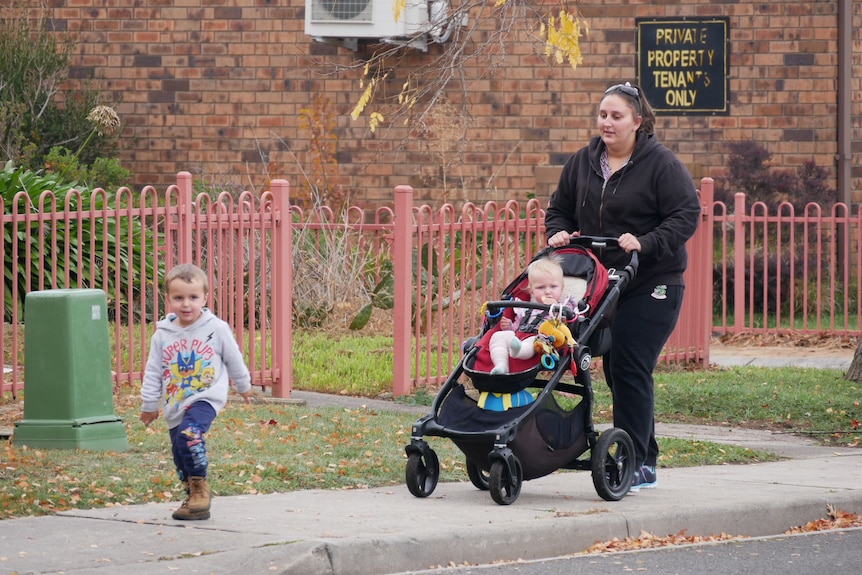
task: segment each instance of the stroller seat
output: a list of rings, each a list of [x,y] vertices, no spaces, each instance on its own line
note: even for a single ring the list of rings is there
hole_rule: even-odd
[[[489,342],[494,333],[499,332],[499,318],[505,313],[511,320],[514,316],[514,301],[527,302],[529,298],[527,270],[524,270],[503,292],[501,300],[507,302],[507,306],[491,313],[492,302],[488,303],[482,335],[467,345],[464,361],[464,371],[485,401],[479,403],[482,407],[497,411],[528,404],[533,398],[524,390],[532,384],[539,372],[548,368],[542,365],[542,359],[539,353],[528,359],[509,358],[509,374],[490,374],[493,367],[489,351]],[[608,285],[608,272],[590,251],[578,245],[555,249],[554,254],[559,257],[564,273],[563,300],[577,302],[576,317],[589,315],[590,310],[597,306]],[[573,335],[577,340],[577,321],[567,324]],[[489,406],[487,397],[494,397]]]

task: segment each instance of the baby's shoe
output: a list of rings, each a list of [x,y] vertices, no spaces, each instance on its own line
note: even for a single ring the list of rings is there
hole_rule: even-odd
[[[507,371],[505,367],[503,366],[495,366],[490,372],[491,375],[498,375],[505,374]]]
[[[522,345],[521,340],[516,337],[512,337],[509,342],[510,355],[515,356],[520,352]]]

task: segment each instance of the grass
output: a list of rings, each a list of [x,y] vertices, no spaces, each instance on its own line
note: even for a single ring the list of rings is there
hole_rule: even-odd
[[[862,420],[860,384],[845,380],[839,370],[803,369],[794,367],[769,369],[746,367],[693,371],[685,369],[660,367],[656,375],[656,413],[660,421],[735,425],[765,428],[778,427],[799,433],[832,434],[838,442],[844,434],[850,442],[855,441],[857,420]],[[325,334],[306,333],[294,339],[294,386],[300,389],[329,393],[343,393],[367,397],[387,396],[392,391],[392,339],[385,336],[366,337],[354,336],[341,337],[338,342],[338,361],[333,361],[333,338]],[[597,421],[609,421],[611,417],[611,398],[600,372],[593,370]],[[430,405],[435,390],[419,389],[411,396],[399,398],[400,402]]]
[[[234,396],[207,435],[211,485],[218,496],[279,492],[307,489],[359,489],[373,486],[404,485],[404,450],[415,415],[403,412],[329,407],[312,408],[286,404],[244,404]],[[183,496],[174,473],[164,421],[160,418],[147,430],[138,420],[139,404],[127,391],[115,410],[125,423],[130,449],[123,453],[70,450],[29,449],[7,442],[0,447],[0,519],[47,514],[66,509],[182,500]],[[663,458],[660,464],[667,467],[764,461],[775,457],[741,448],[688,440],[661,439]],[[439,456],[442,481],[468,481],[463,455],[450,440],[427,438]]]
[[[370,397],[391,395],[393,384],[393,340],[391,336],[368,336],[356,334],[339,335],[337,345],[333,345],[333,336],[327,333],[313,332],[304,334],[293,339],[293,362],[294,384],[306,389],[329,393],[342,393]],[[437,357],[433,356],[428,364],[434,374],[438,368]],[[426,351],[421,349],[419,364],[424,368],[426,361]]]
[[[393,381],[393,348],[392,337],[380,336],[367,337],[355,335],[339,336],[337,345],[334,345],[332,336],[325,333],[305,333],[300,337],[295,337],[293,341],[293,352],[294,386],[325,393],[345,393],[353,395],[374,397],[392,391]]]
[[[656,412],[658,420],[666,422],[678,421],[711,424],[731,424],[735,426],[777,429],[795,433],[815,435],[830,443],[850,445],[858,445],[862,436],[859,421],[862,417],[860,384],[844,379],[842,371],[825,369],[736,367],[709,371],[674,371],[656,374]]]
[[[404,484],[404,448],[417,415],[393,410],[353,409],[270,403],[243,404],[234,396],[208,433],[211,484],[219,496],[313,489],[357,489],[373,486]],[[736,367],[703,371],[664,368],[656,374],[656,419],[661,422],[724,424],[810,434],[825,442],[844,445],[859,445],[860,385],[843,379],[843,374],[835,370]],[[7,442],[0,445],[0,519],[53,513],[65,509],[181,500],[182,496],[174,474],[166,428],[161,418],[147,430],[139,421],[137,390],[124,387],[116,398],[115,410],[125,423],[130,449],[122,453],[30,449]],[[333,341],[324,335],[295,337],[295,389],[373,397],[391,393],[391,340],[384,337],[350,337],[338,342],[338,361],[333,361]],[[660,438],[662,467],[750,463],[777,459],[771,454],[701,441]],[[427,438],[439,456],[442,481],[467,481],[463,455],[449,439]],[[597,373],[594,379],[596,424],[610,422],[612,410],[610,394]],[[434,389],[421,389],[398,403],[429,405],[434,396]]]
[[[211,482],[217,494],[232,495],[319,488],[355,488],[396,483],[403,478],[403,447],[409,440],[409,429],[416,416],[404,413],[330,408],[311,408],[282,404],[244,404],[235,396],[207,435]],[[139,402],[127,395],[115,409],[125,424],[130,449],[124,453],[30,449],[7,442],[0,447],[0,518],[38,515],[64,509],[96,507],[117,504],[138,504],[182,499],[171,459],[167,430],[161,418],[147,429],[138,420]],[[462,471],[451,458],[456,456],[454,448],[442,448],[440,454],[444,477],[455,480]]]

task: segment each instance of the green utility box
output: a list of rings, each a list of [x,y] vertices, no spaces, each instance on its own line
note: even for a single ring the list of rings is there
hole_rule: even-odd
[[[29,292],[25,301],[25,361],[24,418],[15,425],[13,444],[43,448],[127,451],[128,443],[124,424],[114,411],[106,295],[104,291],[92,289],[59,289]]]

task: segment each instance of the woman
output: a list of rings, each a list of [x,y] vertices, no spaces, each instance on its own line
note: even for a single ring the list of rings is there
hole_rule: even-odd
[[[622,294],[611,327],[612,348],[603,358],[604,372],[613,396],[614,426],[625,430],[633,440],[637,464],[631,491],[658,486],[655,468],[659,452],[654,433],[654,389],[653,372],[659,356],[677,321],[684,291],[683,273],[687,265],[686,242],[695,232],[701,209],[691,175],[673,152],[658,142],[654,133],[655,115],[638,87],[626,83],[612,86],[605,91],[598,108],[597,123],[599,134],[565,163],[557,189],[551,196],[545,219],[548,244],[555,247],[568,244],[571,238],[582,234],[618,238],[620,249],[602,249],[596,255],[607,268],[622,269],[630,259],[629,252],[638,251],[639,273]]]

